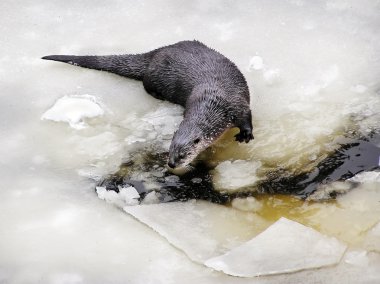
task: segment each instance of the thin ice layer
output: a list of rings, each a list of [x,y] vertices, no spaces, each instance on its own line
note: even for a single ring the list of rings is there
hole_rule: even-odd
[[[133,206],[128,206],[124,207],[125,211],[150,227],[168,240],[173,245],[187,254],[189,258],[194,261],[202,263],[208,259],[224,253],[230,249],[250,239],[265,228],[266,222],[260,217],[254,214],[242,212],[222,206],[201,201],[191,201],[184,203],[166,203],[149,205]]]
[[[285,218],[282,218],[256,237],[249,241],[223,255],[209,259],[204,263],[209,267],[233,276],[248,277],[293,272],[306,269],[317,268],[337,264],[340,260],[347,246],[341,243],[337,239],[326,236],[310,228]]]

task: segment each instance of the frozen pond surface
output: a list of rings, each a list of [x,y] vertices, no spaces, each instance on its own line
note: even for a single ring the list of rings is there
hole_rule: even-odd
[[[380,187],[379,183],[380,35],[379,1],[215,1],[163,1],[90,1],[1,1],[0,6],[0,28],[2,37],[0,48],[0,144],[0,169],[2,184],[0,192],[0,283],[380,283]],[[50,54],[114,54],[143,52],[184,39],[197,39],[221,52],[237,64],[246,77],[251,91],[255,140],[247,145],[232,142],[233,130],[202,157],[214,170],[201,169],[185,181],[166,172],[163,163],[172,135],[182,118],[182,109],[178,106],[158,101],[146,94],[140,82],[101,72],[40,60],[42,56]],[[312,270],[255,278],[238,278],[214,271],[196,261],[220,255],[254,238],[282,217],[295,221],[349,246],[338,265]],[[166,226],[176,222],[188,238],[164,238],[119,208],[137,193],[121,188],[123,196],[116,205],[108,203],[116,197],[104,192],[100,199],[94,188],[105,176],[117,172],[123,163],[120,174],[135,182],[134,187],[145,194],[144,204],[153,208],[147,219],[152,228],[158,221],[153,217],[168,216]],[[223,205],[200,201],[189,211],[185,210],[186,203],[160,203],[165,201],[189,199],[183,193],[194,189],[194,196],[207,191],[203,198]],[[349,191],[332,201],[314,202],[338,193]],[[309,197],[307,201],[283,193],[290,192]],[[166,186],[163,194],[149,194]],[[189,212],[188,219],[175,218]],[[175,247],[186,247],[189,255]],[[255,196],[254,191],[270,193]],[[133,206],[126,211],[139,210]],[[340,179],[352,177],[349,182]],[[208,191],[211,185],[216,191]]]

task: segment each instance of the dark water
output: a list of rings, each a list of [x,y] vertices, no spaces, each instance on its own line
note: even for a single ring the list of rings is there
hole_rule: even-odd
[[[142,163],[137,163],[131,162],[121,165],[119,171],[109,176],[99,183],[100,186],[105,186],[107,190],[113,190],[118,192],[118,186],[129,185],[134,186],[139,193],[142,200],[149,191],[144,184],[153,181],[158,186],[154,190],[157,192],[161,202],[180,201],[186,201],[192,199],[198,199],[207,200],[211,202],[223,204],[229,201],[230,197],[213,189],[212,176],[210,172],[210,168],[203,164],[199,164],[190,172],[181,176],[174,175],[162,167],[158,170],[163,175],[158,177],[153,174],[157,171],[157,164],[161,165],[165,165],[167,158],[167,153],[162,153],[156,154],[148,153],[143,155]],[[154,173],[145,180],[134,180],[132,177],[135,171],[142,172]]]
[[[380,142],[380,133],[375,133],[368,138],[354,139],[348,138],[340,142],[341,147],[320,163],[311,172],[293,176],[285,172],[272,172],[267,175],[266,179],[253,187],[243,188],[237,193],[232,194],[222,193],[213,189],[211,169],[203,164],[197,165],[193,171],[181,176],[175,176],[164,168],[167,158],[167,153],[160,153],[156,154],[150,153],[138,154],[128,162],[122,165],[119,171],[105,178],[99,185],[105,186],[107,190],[113,190],[118,191],[118,186],[131,185],[139,192],[142,200],[151,190],[145,185],[153,180],[156,185],[155,190],[158,194],[161,202],[182,201],[193,199],[207,200],[214,203],[224,204],[236,197],[248,196],[272,193],[291,194],[304,199],[316,192],[321,186],[332,182],[345,180],[360,172],[365,171],[379,169],[380,147],[374,146]],[[132,178],[136,172],[154,173],[145,179],[137,180]],[[335,198],[338,193],[332,190],[325,198]],[[351,182],[352,188],[356,185]]]
[[[380,135],[374,135],[367,139],[347,139],[341,142],[341,147],[320,163],[317,166],[312,172],[300,174],[301,175],[287,177],[280,174],[268,179],[259,185],[260,191],[270,193],[290,193],[301,197],[306,198],[312,194],[322,185],[328,184],[335,181],[342,181],[352,177],[358,173],[372,170],[379,169],[380,148],[374,145],[380,140]],[[330,192],[331,198],[336,197],[337,192]]]

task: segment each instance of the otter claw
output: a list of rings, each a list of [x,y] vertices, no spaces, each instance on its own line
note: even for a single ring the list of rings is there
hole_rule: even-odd
[[[254,139],[253,135],[252,134],[251,130],[241,130],[240,133],[236,134],[235,136],[235,140],[239,142],[243,142],[248,143],[249,141]]]

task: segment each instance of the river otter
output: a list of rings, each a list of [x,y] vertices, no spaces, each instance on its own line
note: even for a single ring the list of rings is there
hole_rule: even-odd
[[[252,122],[249,90],[245,78],[235,65],[229,59],[198,41],[182,41],[175,44],[159,48],[149,52],[135,55],[85,56],[57,55],[46,56],[41,59],[59,61],[87,68],[106,71],[130,78],[141,80],[146,91],[154,97],[163,100],[182,105],[185,109],[184,118],[174,136],[170,145],[168,165],[172,168],[185,167],[201,152],[209,146],[229,128],[238,127],[241,131],[235,136],[237,141],[247,143],[253,138],[252,131]]]

